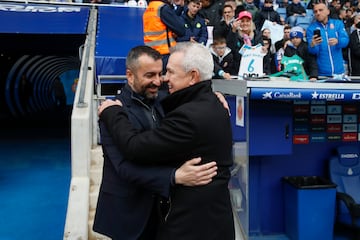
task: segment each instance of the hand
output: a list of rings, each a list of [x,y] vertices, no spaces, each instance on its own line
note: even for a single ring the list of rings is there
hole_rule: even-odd
[[[332,46],[336,45],[338,43],[338,39],[336,38],[330,38],[328,42],[329,45]]]
[[[223,106],[228,112],[230,117],[231,113],[230,115],[230,109],[228,103],[222,93],[218,92],[214,92],[218,99],[223,105]]]
[[[314,35],[312,38],[311,45],[311,47],[313,47],[321,43],[322,42],[322,38],[323,37]]]
[[[232,30],[234,33],[238,30],[241,31],[242,30],[240,26],[240,21],[239,20],[235,20],[232,24]]]
[[[268,47],[264,46],[261,47],[261,52],[265,54],[269,53],[268,52]]]
[[[224,18],[226,25],[230,25],[229,24],[232,18],[230,18],[227,14]]]
[[[226,71],[223,75],[223,78],[229,80],[231,79],[231,77],[230,73],[226,73]]]
[[[116,105],[121,106],[122,106],[122,104],[120,100],[115,100],[117,101],[107,99],[98,106],[98,116],[100,116],[103,111],[104,110],[108,107]]]
[[[181,167],[176,170],[175,175],[175,182],[176,184],[180,184],[186,186],[198,186],[205,185],[211,182],[213,177],[217,175],[217,169],[216,162],[212,162],[200,165],[198,165],[201,161],[200,157],[196,158],[194,158],[184,163]]]

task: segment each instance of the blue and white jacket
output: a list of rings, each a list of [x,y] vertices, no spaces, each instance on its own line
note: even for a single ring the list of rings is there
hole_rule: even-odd
[[[306,32],[306,37],[308,44],[308,49],[309,53],[316,55],[317,59],[318,68],[318,72],[319,76],[327,76],[331,77],[340,74],[344,74],[345,71],[343,61],[342,48],[346,48],[349,42],[349,38],[348,34],[345,29],[343,22],[339,20],[329,18],[327,24],[325,25],[317,21],[311,23]],[[314,30],[320,30],[323,41],[319,44],[311,47],[311,43],[313,35]],[[338,39],[338,44],[331,46],[328,44],[329,38],[334,38]]]

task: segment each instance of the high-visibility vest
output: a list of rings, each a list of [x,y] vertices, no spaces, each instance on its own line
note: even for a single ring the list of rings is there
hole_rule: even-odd
[[[143,15],[144,37],[144,44],[151,47],[156,50],[160,52],[160,54],[169,54],[169,48],[176,45],[176,42],[171,31],[167,29],[166,25],[161,21],[160,16],[160,9],[165,3],[158,1],[150,1],[148,6]]]

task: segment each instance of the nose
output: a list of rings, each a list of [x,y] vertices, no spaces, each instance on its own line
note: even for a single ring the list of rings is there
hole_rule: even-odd
[[[165,75],[163,75],[163,82],[167,83],[168,81],[169,83],[169,78],[168,73],[167,71]]]
[[[163,80],[163,76],[158,75],[158,76],[153,79],[152,83],[157,86],[160,86]]]

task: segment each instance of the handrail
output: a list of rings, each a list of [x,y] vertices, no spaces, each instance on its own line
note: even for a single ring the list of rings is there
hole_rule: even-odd
[[[93,22],[97,23],[97,11],[95,11],[95,7],[94,6],[90,12],[90,14],[89,21],[87,31],[88,36],[85,42],[81,65],[80,69],[83,73],[82,77],[78,80],[81,82],[79,92],[79,97],[77,105],[77,107],[82,108],[86,107],[89,105],[84,101],[85,95],[87,78],[88,70],[90,70],[95,66],[89,66],[89,57],[91,53],[94,53],[95,49],[96,26],[98,26]]]

